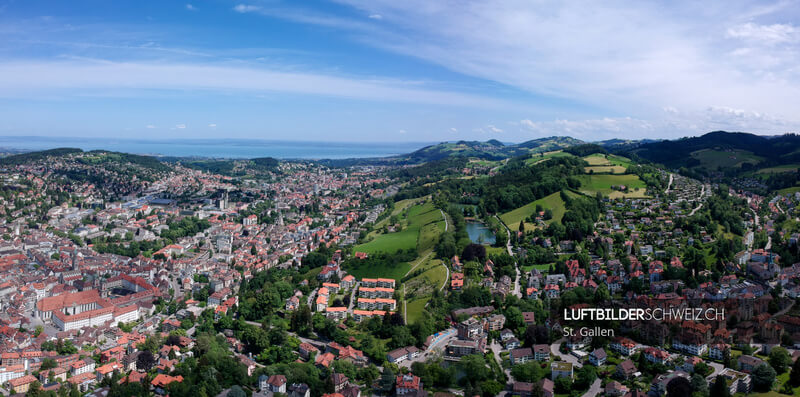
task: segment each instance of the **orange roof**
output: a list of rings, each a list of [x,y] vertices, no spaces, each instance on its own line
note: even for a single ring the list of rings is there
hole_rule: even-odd
[[[174,382],[182,382],[184,378],[180,375],[175,377],[163,374],[159,374],[152,380],[151,384],[156,387],[164,387]]]

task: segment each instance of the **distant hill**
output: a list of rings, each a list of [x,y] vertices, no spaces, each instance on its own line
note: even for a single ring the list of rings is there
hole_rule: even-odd
[[[390,157],[383,159],[389,162],[407,164],[416,164],[440,160],[451,157],[465,157],[489,160],[499,160],[534,153],[539,153],[558,150],[585,143],[572,137],[548,137],[527,141],[522,143],[507,145],[497,140],[490,140],[485,142],[475,141],[469,141],[447,142],[428,146],[408,154]]]
[[[692,167],[705,166],[718,163],[721,168],[732,167],[740,167],[744,163],[755,165],[767,164],[772,165],[787,164],[800,161],[800,135],[790,134],[774,137],[768,137],[739,132],[714,131],[698,137],[694,137],[646,143],[642,143],[628,148],[617,146],[615,151],[672,167]],[[726,161],[712,161],[714,157],[726,157],[724,153],[728,153]]]

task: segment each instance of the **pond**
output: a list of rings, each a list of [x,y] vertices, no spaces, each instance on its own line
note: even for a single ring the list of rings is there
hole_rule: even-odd
[[[486,244],[491,245],[495,244],[496,240],[495,236],[492,230],[488,228],[483,223],[470,221],[466,223],[466,228],[468,235],[470,239],[473,243],[482,244]]]

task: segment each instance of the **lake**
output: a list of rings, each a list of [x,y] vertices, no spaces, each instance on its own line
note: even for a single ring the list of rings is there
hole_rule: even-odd
[[[381,157],[410,153],[429,144],[422,142],[350,142],[290,141],[247,139],[166,139],[162,140],[148,139],[99,138],[22,136],[0,136],[0,148],[10,149],[41,150],[63,147],[79,148],[85,150],[94,150],[98,149],[136,154],[185,157],[226,158],[243,158],[272,157],[282,159],[335,159]]]
[[[473,222],[471,221],[466,223],[466,227],[468,235],[470,239],[473,243],[493,245],[496,241],[495,235],[492,230],[488,228],[485,224],[478,222]]]

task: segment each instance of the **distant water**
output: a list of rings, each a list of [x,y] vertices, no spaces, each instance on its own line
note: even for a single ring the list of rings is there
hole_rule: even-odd
[[[86,150],[105,150],[137,154],[183,157],[224,158],[244,158],[271,157],[285,159],[333,159],[381,157],[410,153],[432,143],[408,142],[358,142],[354,143],[334,142],[273,141],[248,139],[230,139],[146,140],[99,138],[47,137],[34,137],[0,136],[0,149],[20,149],[36,151],[64,147],[71,147]]]
[[[496,243],[496,237],[492,231],[482,223],[470,221],[466,223],[466,230],[470,239],[474,243],[481,244],[485,244],[492,245]]]

